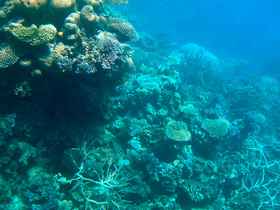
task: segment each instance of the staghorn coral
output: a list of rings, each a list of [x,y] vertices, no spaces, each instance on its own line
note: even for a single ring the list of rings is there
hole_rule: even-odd
[[[187,141],[191,140],[191,134],[189,130],[188,129],[187,124],[181,121],[175,121],[173,120],[169,122],[168,123],[166,127],[165,134],[166,132],[167,137],[175,141]]]
[[[26,27],[20,24],[19,23],[15,24],[12,23],[6,30],[11,33],[13,37],[20,41],[30,44],[31,46],[35,46],[44,44],[54,39],[56,35],[57,31],[55,27],[54,26],[50,24],[44,25],[40,25],[38,29],[36,25],[32,24],[30,27]]]
[[[0,68],[6,68],[13,65],[14,64],[18,61],[19,57],[15,51],[11,46],[6,43],[2,43],[0,46]]]
[[[201,127],[207,131],[211,137],[218,137],[226,135],[228,132],[228,131],[230,124],[225,118],[212,119],[208,119],[208,118],[204,120]]]
[[[126,41],[130,41],[135,42],[139,40],[139,36],[135,29],[130,23],[126,22],[119,18],[109,17],[108,19],[108,23],[107,23],[109,30],[113,30],[111,31],[118,33],[116,34],[120,36],[119,38],[122,40]]]

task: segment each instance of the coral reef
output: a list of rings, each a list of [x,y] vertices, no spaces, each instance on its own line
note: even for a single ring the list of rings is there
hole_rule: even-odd
[[[280,205],[279,186],[280,155],[279,125],[280,105],[279,96],[280,84],[277,79],[261,75],[247,76],[243,70],[246,65],[245,61],[232,58],[221,60],[211,52],[193,42],[177,48],[168,35],[138,34],[132,24],[134,20],[115,11],[116,5],[127,4],[127,0],[11,0],[0,3],[0,34],[2,41],[0,48],[0,107],[0,189],[0,209],[65,209],[69,210],[86,209],[264,209],[278,209]]]

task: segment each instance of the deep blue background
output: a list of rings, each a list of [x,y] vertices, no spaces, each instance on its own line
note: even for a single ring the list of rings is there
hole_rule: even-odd
[[[263,70],[271,60],[280,58],[280,0],[231,0],[179,0],[175,1],[171,0],[130,0],[129,4],[125,6],[127,14],[135,23],[136,29],[154,34],[161,33],[167,33],[171,35],[174,42],[177,43],[178,47],[187,43],[193,42],[198,44],[213,52],[216,56],[223,59],[227,57],[233,57],[248,60],[251,67],[254,71]]]

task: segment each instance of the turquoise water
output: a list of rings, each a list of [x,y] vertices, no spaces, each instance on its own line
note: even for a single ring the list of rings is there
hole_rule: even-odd
[[[280,209],[279,181],[280,177],[279,96],[280,92],[279,75],[280,66],[279,53],[279,5],[277,1],[234,2],[218,1],[178,1],[98,0],[21,0],[0,1],[0,158],[0,208],[9,210],[20,209],[45,210],[112,209],[179,209]]]

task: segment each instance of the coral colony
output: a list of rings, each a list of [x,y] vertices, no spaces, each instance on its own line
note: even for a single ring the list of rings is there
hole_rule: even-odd
[[[10,0],[0,2],[1,43],[0,48],[0,93],[1,101],[0,124],[0,187],[0,209],[62,210],[97,209],[274,209],[280,209],[279,118],[279,82],[271,77],[238,77],[245,67],[247,62],[230,58],[223,61],[196,43],[187,43],[175,50],[164,46],[172,46],[168,39],[154,37],[145,33],[139,35],[128,19],[112,9],[129,2],[120,0]]]

